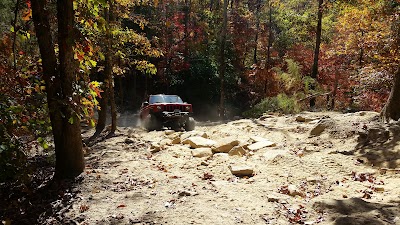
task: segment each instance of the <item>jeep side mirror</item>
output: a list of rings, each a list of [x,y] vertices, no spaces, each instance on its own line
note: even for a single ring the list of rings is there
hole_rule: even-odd
[[[149,105],[149,102],[146,101],[142,103],[142,105],[143,107]]]

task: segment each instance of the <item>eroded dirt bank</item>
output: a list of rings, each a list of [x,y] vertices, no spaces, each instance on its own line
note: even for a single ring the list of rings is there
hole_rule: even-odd
[[[88,148],[86,156],[86,173],[82,182],[76,188],[78,193],[69,210],[65,215],[77,224],[271,224],[400,224],[400,146],[398,140],[400,124],[394,123],[387,125],[378,122],[376,112],[361,112],[346,114],[323,112],[317,113],[306,113],[290,116],[268,115],[256,120],[243,119],[220,124],[202,123],[192,132],[157,131],[147,132],[141,128],[121,127],[115,137],[105,139]],[[92,135],[90,130],[85,136]]]

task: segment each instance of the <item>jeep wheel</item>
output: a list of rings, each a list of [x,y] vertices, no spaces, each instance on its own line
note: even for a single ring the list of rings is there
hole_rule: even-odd
[[[154,116],[153,115],[149,115],[144,121],[144,128],[148,130],[149,131],[157,130],[161,130],[162,126],[161,122]]]
[[[189,117],[185,124],[185,127],[184,127],[186,131],[191,131],[195,129],[195,120],[191,117]]]

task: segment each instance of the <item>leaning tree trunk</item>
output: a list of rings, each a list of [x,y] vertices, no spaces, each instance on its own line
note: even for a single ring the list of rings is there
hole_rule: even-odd
[[[381,116],[384,120],[388,121],[391,119],[396,120],[400,119],[400,109],[399,105],[400,101],[400,64],[394,78],[394,84],[392,87],[390,95],[384,107],[381,112]]]
[[[318,67],[319,55],[321,40],[322,26],[323,0],[319,0],[318,11],[318,21],[316,33],[316,42],[314,54],[314,58],[311,76],[311,78],[314,78],[315,82],[316,82],[318,74]],[[316,100],[315,97],[311,97],[313,98],[310,98],[310,106],[312,109],[315,105]],[[311,86],[311,90],[315,90],[315,84],[312,84]]]
[[[45,81],[48,106],[54,140],[56,156],[56,166],[55,179],[73,178],[83,172],[84,164],[80,126],[79,120],[72,107],[74,102],[78,100],[73,94],[73,83],[77,66],[74,62],[72,49],[74,42],[73,38],[74,16],[72,1],[66,0],[57,0],[57,10],[59,37],[58,35],[59,47],[59,59],[60,65],[57,71],[57,60],[52,39],[46,4],[46,0],[37,0],[32,2],[32,10],[33,20],[42,60],[43,73],[43,77]]]

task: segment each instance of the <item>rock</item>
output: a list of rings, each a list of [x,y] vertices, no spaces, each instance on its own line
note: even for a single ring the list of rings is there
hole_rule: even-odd
[[[165,133],[166,135],[170,135],[176,132],[173,130],[166,130]]]
[[[321,182],[321,178],[317,177],[307,177],[306,180],[308,183],[316,183]]]
[[[298,122],[309,122],[314,120],[316,119],[313,119],[301,116],[302,115],[298,115],[295,120]]]
[[[374,187],[375,191],[380,192],[384,192],[385,189],[384,188],[382,185],[378,185]]]
[[[205,138],[209,138],[208,137],[207,133],[203,132],[196,131],[192,131],[188,132],[182,133],[181,137],[180,135],[181,141],[185,141],[187,139],[191,137],[195,137],[197,136]]]
[[[215,146],[216,144],[216,142],[212,140],[196,136],[198,137],[190,137],[183,141],[182,140],[182,144],[188,144],[193,148],[211,147]]]
[[[281,194],[277,195],[279,194],[271,194],[267,196],[268,203],[269,202],[281,202],[285,197],[285,196]]]
[[[329,127],[333,127],[335,123],[332,119],[321,119],[312,129],[310,132],[310,136],[317,136],[321,135],[321,134],[325,129]]]
[[[285,150],[271,150],[267,151],[264,155],[264,157],[267,161],[270,160],[275,160],[277,157],[282,156],[289,155],[289,153]]]
[[[161,147],[158,142],[152,142],[150,148],[150,152],[153,153],[159,152],[161,149]]]
[[[231,138],[226,138],[217,142],[217,143],[213,149],[214,152],[221,153],[227,153],[234,147],[238,145],[239,145],[239,141]]]
[[[180,197],[189,196],[193,196],[198,195],[198,193],[193,191],[183,190],[184,191],[179,191],[178,196]]]
[[[266,140],[262,141],[260,141],[255,143],[248,146],[247,147],[249,150],[254,151],[267,147],[271,147],[276,146],[276,143]]]
[[[180,144],[181,142],[181,137],[177,136],[179,137],[174,137],[176,138],[172,139],[171,144]]]
[[[229,168],[232,174],[239,177],[248,176],[253,176],[254,171],[252,170],[254,169],[249,166],[243,165],[230,165]]]
[[[162,148],[163,148],[168,145],[172,145],[172,140],[170,139],[164,139],[160,141],[159,144]]]
[[[191,152],[194,158],[195,157],[200,157],[198,158],[205,157],[211,157],[213,154],[211,148],[199,148],[191,150]]]
[[[293,197],[298,196],[304,197],[306,195],[295,185],[288,185],[288,192],[289,192],[288,194]]]
[[[247,154],[247,151],[241,146],[236,146],[234,147],[227,153],[231,156],[237,155],[238,156],[243,156]]]
[[[130,139],[131,138],[127,138],[123,141],[125,142],[123,143],[130,144],[134,143],[134,140]]]
[[[257,142],[268,141],[268,140],[262,137],[257,136],[253,136],[249,138],[251,139],[250,140],[253,142]]]

